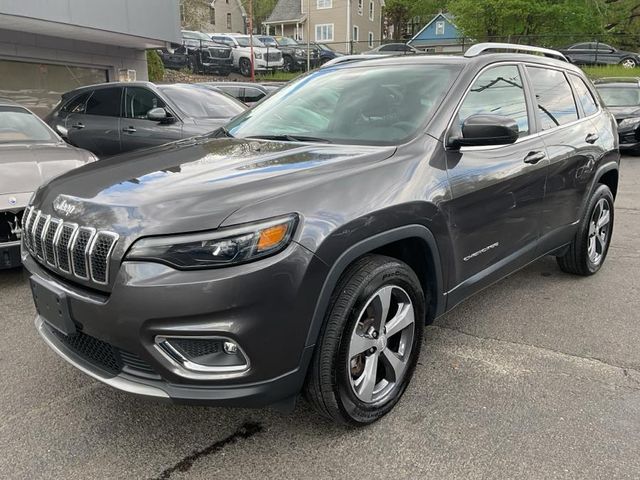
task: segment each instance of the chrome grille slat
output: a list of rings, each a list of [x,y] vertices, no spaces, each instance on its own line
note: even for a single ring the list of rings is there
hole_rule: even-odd
[[[28,207],[23,217],[24,235],[24,245],[34,258],[50,269],[60,272],[85,281],[91,281],[101,285],[107,285],[109,281],[109,266],[112,254],[119,237],[116,233],[105,231],[98,231],[94,228],[82,226],[43,213],[33,207]]]

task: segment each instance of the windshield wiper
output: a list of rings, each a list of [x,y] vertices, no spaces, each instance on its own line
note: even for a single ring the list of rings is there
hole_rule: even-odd
[[[303,142],[333,143],[328,139],[319,137],[299,135],[282,134],[280,135],[261,135],[251,136],[245,137],[251,139],[256,139],[273,140],[280,141]]]

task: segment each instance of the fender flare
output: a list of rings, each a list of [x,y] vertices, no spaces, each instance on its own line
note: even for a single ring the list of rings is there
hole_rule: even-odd
[[[439,250],[435,238],[429,229],[422,225],[415,224],[400,227],[379,233],[357,243],[353,245],[343,252],[331,266],[329,272],[326,277],[316,304],[305,343],[306,347],[314,346],[317,341],[324,320],[331,296],[340,278],[349,265],[358,258],[376,249],[397,241],[416,237],[426,242],[430,250],[435,274],[435,283],[436,301],[435,318],[444,312],[446,303],[444,293],[442,269]]]
[[[619,176],[619,166],[617,162],[612,161],[600,166],[596,171],[593,176],[593,180],[588,193],[583,200],[581,207],[581,212],[580,219],[582,219],[590,199],[599,184],[602,177],[607,173],[613,170],[618,171]]]

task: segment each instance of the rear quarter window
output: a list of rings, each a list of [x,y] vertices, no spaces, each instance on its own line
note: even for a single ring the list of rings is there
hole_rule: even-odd
[[[569,123],[578,119],[578,114],[572,91],[566,77],[563,72],[556,70],[527,66],[527,70],[529,74],[537,103],[537,115],[541,122],[542,130],[546,130],[560,126]]]
[[[573,85],[577,99],[581,106],[585,116],[590,116],[598,111],[598,106],[591,92],[585,83],[584,80],[573,74],[569,74],[570,81]]]

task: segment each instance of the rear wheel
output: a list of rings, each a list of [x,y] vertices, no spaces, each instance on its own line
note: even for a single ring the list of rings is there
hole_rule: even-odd
[[[294,64],[293,59],[289,56],[284,56],[283,61],[283,71],[286,72],[290,72],[294,71]]]
[[[363,257],[347,270],[336,288],[330,304],[330,309],[318,342],[305,387],[305,396],[320,413],[340,423],[355,425],[364,425],[374,422],[390,411],[400,399],[409,383],[418,358],[425,320],[425,298],[420,284],[414,272],[405,264],[392,258],[376,255]]]
[[[246,77],[250,77],[251,75],[251,64],[249,60],[245,58],[241,58],[239,62],[239,69],[241,74]]]
[[[597,188],[590,200],[578,231],[573,241],[564,255],[557,258],[558,265],[564,272],[586,276],[594,274],[600,269],[607,255],[613,230],[614,212],[614,199],[609,187],[601,184]]]

